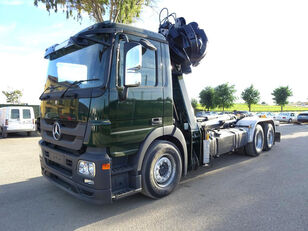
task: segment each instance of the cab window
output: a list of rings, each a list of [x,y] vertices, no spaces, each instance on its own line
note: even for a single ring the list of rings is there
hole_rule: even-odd
[[[11,112],[11,119],[19,119],[20,118],[19,109],[12,109]]]
[[[141,86],[155,86],[156,84],[156,53],[155,51],[143,48],[142,57],[142,64],[141,73],[142,75]]]
[[[142,50],[142,68],[140,69],[141,75],[141,82],[140,87],[149,86],[156,86],[157,82],[156,59],[156,55],[157,57],[156,51],[150,50],[143,47]],[[122,86],[124,82],[125,62],[124,51],[124,47],[125,41],[122,40],[120,43],[119,68],[118,66],[118,86]]]

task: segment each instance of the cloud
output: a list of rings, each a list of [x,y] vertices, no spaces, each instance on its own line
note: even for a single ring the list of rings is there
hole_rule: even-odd
[[[13,31],[14,29],[15,31],[16,25],[15,21],[14,23],[12,23],[8,25],[1,25],[0,23],[0,35],[3,34],[5,34]]]
[[[0,5],[8,5],[12,6],[23,5],[24,3],[23,1],[19,0],[1,0],[0,3]]]

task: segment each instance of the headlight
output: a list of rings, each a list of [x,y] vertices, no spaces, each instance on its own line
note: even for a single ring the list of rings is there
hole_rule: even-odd
[[[95,176],[95,163],[87,161],[81,160],[79,160],[78,165],[78,170],[79,174],[86,176],[93,177]]]

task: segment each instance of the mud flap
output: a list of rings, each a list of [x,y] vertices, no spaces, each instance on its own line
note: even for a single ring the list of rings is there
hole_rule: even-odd
[[[279,132],[275,132],[275,142],[280,142],[281,140],[281,133]]]

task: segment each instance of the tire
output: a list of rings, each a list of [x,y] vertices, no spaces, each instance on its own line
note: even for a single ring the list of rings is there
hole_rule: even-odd
[[[290,119],[289,118],[288,123],[292,123],[292,119]]]
[[[264,146],[263,150],[266,151],[270,150],[273,147],[275,138],[275,132],[272,124],[270,123],[266,123],[264,127]]]
[[[182,161],[179,150],[175,145],[170,142],[166,141],[155,141],[151,145],[147,151],[145,158],[143,162],[142,171],[142,185],[143,189],[142,193],[147,196],[156,199],[161,198],[168,195],[175,189],[179,182],[181,178],[182,172]]]
[[[253,138],[253,142],[246,144],[245,149],[247,155],[250,156],[256,157],[257,156],[261,153],[264,147],[264,133],[261,125],[257,124],[255,129]]]

